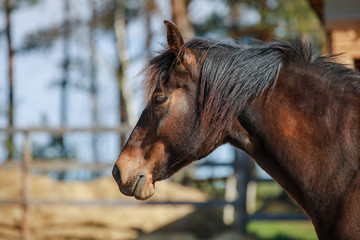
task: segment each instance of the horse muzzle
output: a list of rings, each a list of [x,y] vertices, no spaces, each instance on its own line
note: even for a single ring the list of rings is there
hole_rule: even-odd
[[[125,174],[121,174],[121,172],[116,163],[112,171],[113,178],[114,178],[118,186],[120,191],[125,195],[129,196],[133,196],[137,199],[142,200],[148,199],[150,197],[154,194],[155,190],[154,184],[152,180],[152,177],[148,175],[143,173],[135,174],[132,176],[126,176]]]

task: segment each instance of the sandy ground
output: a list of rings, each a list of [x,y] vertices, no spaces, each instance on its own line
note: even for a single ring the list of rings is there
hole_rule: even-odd
[[[156,205],[126,206],[112,205],[104,206],[84,205],[80,206],[68,205],[30,205],[28,211],[29,239],[42,240],[118,240],[126,239],[151,240],[201,240],[205,239],[216,240],[254,240],[254,237],[244,236],[232,231],[230,227],[223,224],[221,210],[196,209],[188,205]],[[65,200],[69,201],[73,200],[82,201],[100,200],[137,201],[133,198],[122,195],[113,179],[109,177],[100,178],[90,182],[71,182],[57,181],[45,175],[30,175],[29,180],[29,199],[34,200],[53,200],[60,201]],[[207,201],[208,196],[200,190],[165,181],[156,183],[156,193],[149,201],[183,201],[202,202]],[[21,225],[23,213],[21,205],[0,205],[0,240],[17,239],[22,239],[21,230]],[[0,200],[19,200],[21,196],[21,172],[17,170],[0,170]]]
[[[190,206],[109,206],[93,206],[45,205],[43,206],[30,206],[28,215],[31,239],[135,239],[147,233],[152,232],[184,217],[193,212],[194,208]],[[121,194],[112,178],[108,177],[89,182],[68,182],[56,181],[46,176],[40,175],[33,175],[30,179],[30,198],[34,200],[76,200],[83,201],[104,199],[113,200],[136,201],[132,198],[126,197]],[[161,182],[156,184],[156,194],[150,201],[195,201],[200,202],[208,200],[206,194],[196,189],[189,188],[170,182]],[[0,239],[21,239],[21,234],[22,207],[15,205],[0,205]],[[0,200],[20,199],[21,193],[21,171],[9,170],[0,170]]]
[[[30,206],[28,218],[30,229],[31,239],[125,239],[146,239],[146,233],[155,232],[159,229],[164,228],[168,225],[177,222],[194,213],[194,208],[190,206],[148,206],[101,206],[42,205],[38,206]],[[112,200],[137,201],[121,194],[112,178],[108,177],[89,182],[70,182],[56,181],[44,175],[31,175],[30,180],[30,191],[29,195],[32,200],[76,200],[83,201],[105,199]],[[202,202],[207,200],[207,195],[196,189],[186,187],[170,182],[161,182],[156,184],[156,194],[150,201],[193,201]],[[22,207],[15,205],[0,205],[0,239],[21,239],[21,234]],[[21,172],[13,170],[0,170],[0,200],[20,199],[21,193]],[[182,237],[174,239],[194,239],[193,235],[183,232]],[[155,239],[160,237],[156,235]]]

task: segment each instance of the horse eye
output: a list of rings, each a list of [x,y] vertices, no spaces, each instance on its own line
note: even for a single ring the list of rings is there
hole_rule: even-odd
[[[168,98],[164,96],[159,95],[155,97],[154,102],[156,105],[159,105],[165,102]]]

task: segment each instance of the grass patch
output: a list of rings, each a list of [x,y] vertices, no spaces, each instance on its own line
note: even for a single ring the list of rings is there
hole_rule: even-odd
[[[266,240],[318,240],[313,226],[310,221],[277,221],[273,222],[267,221],[253,221],[248,224],[248,232],[254,234],[261,239]]]

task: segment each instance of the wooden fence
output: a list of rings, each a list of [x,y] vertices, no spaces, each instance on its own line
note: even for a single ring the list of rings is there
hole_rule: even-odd
[[[236,149],[235,159],[232,164],[207,164],[210,166],[230,166],[234,168],[235,175],[226,179],[227,183],[227,188],[225,196],[225,200],[211,200],[207,202],[184,202],[180,201],[162,202],[121,201],[113,200],[93,200],[89,201],[69,200],[32,200],[29,196],[29,172],[34,169],[48,171],[64,171],[68,169],[83,169],[98,170],[112,168],[113,164],[93,163],[83,163],[64,161],[66,159],[60,159],[49,162],[41,161],[32,159],[31,141],[29,135],[32,133],[45,133],[55,135],[59,135],[67,133],[100,132],[104,132],[127,133],[131,130],[129,126],[121,125],[121,126],[110,128],[101,127],[81,128],[37,128],[15,129],[0,129],[0,133],[9,134],[23,134],[25,138],[23,148],[22,160],[19,164],[13,162],[1,164],[0,168],[20,168],[22,172],[21,187],[22,191],[20,200],[6,200],[0,199],[0,205],[21,205],[23,214],[21,224],[22,238],[25,240],[30,238],[28,214],[29,210],[29,206],[40,205],[65,205],[88,206],[94,205],[101,206],[151,205],[191,205],[197,208],[203,208],[224,207],[224,213],[229,210],[230,214],[236,213],[235,224],[236,229],[242,232],[246,232],[246,225],[249,220],[303,220],[308,218],[304,214],[295,215],[291,214],[279,215],[268,215],[257,212],[249,215],[247,211],[247,202],[253,202],[255,199],[248,199],[247,195],[249,183],[264,181],[271,181],[273,180],[251,179],[249,174],[250,160],[245,154]]]

